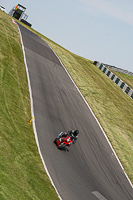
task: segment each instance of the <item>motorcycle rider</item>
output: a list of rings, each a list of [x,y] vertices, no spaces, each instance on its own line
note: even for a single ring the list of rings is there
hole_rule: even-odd
[[[67,132],[63,132],[59,133],[58,138],[70,136],[71,138],[72,143],[75,144],[78,138],[79,130],[70,130]]]

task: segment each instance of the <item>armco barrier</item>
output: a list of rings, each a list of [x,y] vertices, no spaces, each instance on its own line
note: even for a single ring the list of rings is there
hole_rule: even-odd
[[[133,76],[133,73],[123,69],[113,66],[102,63],[104,66],[114,71],[126,74],[132,76]]]
[[[129,96],[133,99],[133,90],[125,83],[119,78],[114,74],[103,64],[98,62],[99,61],[94,61],[93,65],[94,64],[95,65],[104,73],[115,83]]]

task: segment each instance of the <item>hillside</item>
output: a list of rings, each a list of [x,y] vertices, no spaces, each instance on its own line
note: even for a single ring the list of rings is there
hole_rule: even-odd
[[[27,81],[22,52],[19,34],[17,26],[12,23],[11,17],[0,11],[0,36],[1,40],[0,51],[0,89],[1,95],[0,100],[1,104],[0,113],[1,138],[2,142],[0,150],[2,157],[1,167],[2,171],[1,175],[2,187],[1,199],[27,199],[58,199],[54,189],[51,185],[49,180],[44,170],[36,145],[32,126],[27,122],[31,119],[30,108],[30,101]],[[39,33],[38,33],[32,29],[28,28],[29,29],[37,34],[45,40],[59,57],[80,90],[86,99],[99,121],[108,137],[132,183],[133,183],[133,128],[132,124],[133,118],[133,100],[128,95],[124,94],[122,90],[95,66],[94,66],[92,61],[89,60],[76,55],[65,49]],[[131,77],[126,76],[127,81]]]

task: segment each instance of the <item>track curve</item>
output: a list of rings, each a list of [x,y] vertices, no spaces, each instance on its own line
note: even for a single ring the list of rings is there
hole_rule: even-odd
[[[60,195],[63,200],[89,200],[133,200],[133,190],[108,143],[103,133],[91,112],[66,72],[58,59],[48,45],[40,38],[19,24],[19,26],[23,41],[32,92],[33,103],[33,107],[35,115],[35,121],[38,139],[41,152],[51,177]],[[70,129],[79,129],[80,132],[78,141],[75,145],[71,146],[69,152],[59,151],[53,143],[53,141],[59,132],[68,130]]]

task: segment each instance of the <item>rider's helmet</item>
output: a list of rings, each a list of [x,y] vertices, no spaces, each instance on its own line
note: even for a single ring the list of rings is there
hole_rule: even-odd
[[[75,130],[74,132],[74,136],[77,136],[79,134],[79,130]]]

